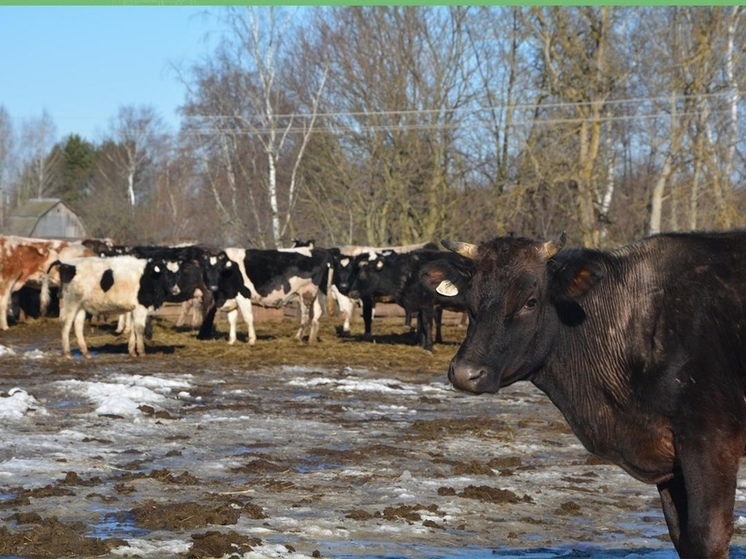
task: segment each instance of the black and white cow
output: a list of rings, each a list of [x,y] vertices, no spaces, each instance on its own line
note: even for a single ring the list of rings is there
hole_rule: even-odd
[[[193,309],[199,304],[199,314],[205,316],[215,305],[215,293],[207,285],[217,286],[223,261],[216,258],[221,249],[204,245],[188,244],[172,246],[152,245],[138,245],[134,246],[118,245],[103,241],[87,240],[88,246],[102,256],[129,255],[144,259],[158,259],[178,264],[179,268],[178,281],[179,295],[169,295],[166,301],[170,303],[182,303],[182,312],[175,326],[181,326],[186,309]],[[122,316],[116,331],[120,333],[128,331]]]
[[[228,343],[233,344],[236,340],[237,314],[239,310],[247,324],[249,333],[248,342],[252,346],[257,339],[253,321],[252,304],[280,308],[298,297],[300,303],[301,324],[296,336],[300,341],[307,331],[310,344],[317,341],[321,308],[318,298],[321,283],[329,278],[330,256],[328,251],[321,249],[268,250],[256,249],[226,248],[225,259],[238,264],[240,276],[229,265],[222,277],[219,293],[224,293],[227,287],[234,297],[223,296],[224,301],[220,309],[228,314],[230,329]],[[204,337],[211,335],[214,316],[213,312],[205,317],[200,334]],[[240,285],[236,284],[240,277]]]
[[[59,271],[62,303],[60,312],[62,347],[63,357],[71,357],[69,333],[74,324],[76,340],[82,354],[89,359],[90,355],[83,333],[86,314],[131,313],[132,321],[128,347],[131,356],[145,355],[144,334],[148,314],[161,306],[169,296],[178,295],[178,265],[160,260],[147,260],[131,256],[97,257],[93,256],[53,262],[50,268],[57,267]]]
[[[365,339],[372,340],[372,308],[377,301],[395,302],[411,314],[417,314],[418,322],[415,339],[425,350],[432,350],[433,342],[442,342],[440,317],[443,309],[465,311],[469,301],[462,297],[449,297],[443,294],[434,293],[422,283],[421,277],[427,279],[431,273],[426,266],[436,261],[443,261],[453,268],[460,270],[474,267],[469,260],[453,253],[426,249],[403,253],[386,252],[378,255],[361,254],[356,258],[355,267],[357,271],[349,295],[359,297],[363,303],[363,316],[365,324]],[[433,338],[433,322],[436,326],[436,332]]]

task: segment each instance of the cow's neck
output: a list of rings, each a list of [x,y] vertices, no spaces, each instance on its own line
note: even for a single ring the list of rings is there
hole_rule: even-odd
[[[583,325],[575,327],[560,326],[557,338],[545,365],[531,380],[562,412],[575,434],[589,451],[617,463],[638,479],[648,482],[657,482],[669,471],[673,453],[670,424],[667,419],[654,412],[640,401],[630,388],[635,360],[624,349],[630,338],[641,335],[636,330],[639,321],[633,312],[626,320],[616,322],[617,329],[610,329],[604,319],[597,321],[592,318],[600,311],[589,308],[589,318]],[[643,446],[649,450],[648,454],[635,452],[642,440],[646,441]],[[639,300],[637,309],[644,304]]]

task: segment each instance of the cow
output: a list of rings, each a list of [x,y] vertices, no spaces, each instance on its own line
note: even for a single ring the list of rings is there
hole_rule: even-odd
[[[225,260],[236,263],[238,270],[229,266],[224,271],[219,291],[223,304],[217,308],[228,313],[229,329],[228,343],[233,344],[236,340],[237,314],[239,309],[248,327],[248,343],[253,346],[257,340],[253,322],[252,304],[269,307],[280,308],[297,297],[300,301],[301,325],[295,337],[301,341],[307,331],[309,343],[317,343],[321,307],[318,300],[318,294],[322,281],[329,279],[330,253],[323,249],[304,249],[283,250],[245,249],[232,247],[225,249]],[[199,336],[203,338],[211,336],[214,317],[214,311],[205,316]],[[223,293],[228,288],[228,294]]]
[[[340,248],[336,247],[328,249],[330,256],[330,265],[331,283],[328,288],[328,292],[326,295],[336,302],[338,311],[341,315],[343,320],[342,325],[337,327],[338,333],[341,337],[349,337],[351,329],[351,320],[357,300],[349,297],[349,290],[353,274],[353,257],[342,253]],[[322,282],[321,288],[324,289],[328,282]]]
[[[363,303],[363,316],[365,324],[365,339],[372,339],[372,308],[376,301],[392,301],[404,308],[410,314],[417,314],[418,320],[415,342],[420,344],[425,350],[432,351],[434,342],[442,343],[441,326],[442,308],[459,311],[465,308],[466,300],[439,296],[423,286],[420,275],[424,266],[433,262],[443,260],[455,268],[471,268],[471,261],[453,253],[436,250],[416,250],[411,252],[401,253],[390,252],[372,257],[366,254],[358,256],[356,266],[358,271],[350,291],[351,296],[360,298]],[[434,341],[432,328],[435,321],[437,330]]]
[[[178,295],[178,263],[126,256],[76,258],[54,262],[49,266],[59,270],[62,303],[60,312],[62,349],[63,357],[71,358],[69,338],[70,330],[74,323],[76,340],[82,354],[87,358],[91,358],[83,333],[85,314],[132,313],[132,324],[128,345],[129,354],[134,357],[145,354],[144,335],[148,313],[158,309],[170,295]]]
[[[181,326],[186,308],[192,308],[199,304],[203,316],[215,305],[214,294],[206,285],[217,285],[217,279],[221,272],[215,265],[216,261],[215,256],[220,252],[217,248],[204,245],[186,244],[173,246],[151,245],[138,245],[134,246],[116,245],[107,241],[85,240],[85,244],[96,251],[101,256],[129,255],[144,259],[159,259],[179,264],[178,282],[179,291],[178,295],[168,295],[166,301],[173,303],[182,303],[182,313],[177,321],[176,325]],[[120,319],[116,332],[120,333],[128,331],[124,314]],[[148,339],[150,330],[148,323]]]
[[[363,310],[363,316],[368,318],[364,338],[372,341],[371,324],[375,309],[375,302],[368,300],[363,301],[355,297],[350,297],[350,290],[359,271],[360,266],[379,256],[394,253],[405,253],[417,250],[438,250],[438,246],[433,243],[428,242],[399,246],[376,247],[357,245],[346,245],[329,249],[332,254],[333,281],[330,293],[337,302],[344,321],[339,331],[342,337],[350,337],[350,322],[355,305],[359,303]],[[405,308],[405,325],[411,328],[411,313]]]
[[[727,558],[733,530],[733,514],[739,462],[746,446],[746,232],[660,234],[609,252],[580,248],[564,249],[565,234],[547,242],[521,237],[499,237],[479,245],[443,240],[444,246],[474,261],[475,273],[469,280],[471,321],[465,338],[449,365],[448,377],[455,388],[474,393],[493,393],[522,379],[534,383],[561,410],[575,434],[589,451],[616,464],[640,481],[656,485],[672,542],[681,558]],[[462,279],[444,273],[441,292],[456,294]]]
[[[41,239],[9,235],[11,236],[0,236],[0,330],[8,330],[8,315],[12,293],[18,291],[28,283],[35,286],[42,286],[45,273],[51,262],[61,257],[74,257],[90,255],[91,251],[78,242],[72,241]],[[41,290],[41,310],[43,315],[49,300],[48,288]]]

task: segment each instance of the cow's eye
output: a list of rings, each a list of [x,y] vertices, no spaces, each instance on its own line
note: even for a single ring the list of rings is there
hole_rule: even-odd
[[[538,301],[537,299],[532,297],[532,298],[528,299],[525,304],[525,309],[530,310],[532,310],[538,306]]]

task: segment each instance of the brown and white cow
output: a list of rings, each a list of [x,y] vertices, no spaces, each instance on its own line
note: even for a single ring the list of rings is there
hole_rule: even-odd
[[[8,312],[12,293],[19,290],[28,283],[42,285],[44,277],[50,264],[57,259],[63,258],[89,256],[94,254],[79,242],[74,241],[52,240],[15,236],[0,236],[0,330],[8,330]],[[47,289],[42,289],[42,308],[49,299]],[[53,283],[56,278],[52,277]]]

